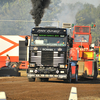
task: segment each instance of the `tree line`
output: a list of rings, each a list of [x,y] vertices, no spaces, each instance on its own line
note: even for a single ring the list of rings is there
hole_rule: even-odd
[[[100,32],[100,5],[96,7],[94,5],[90,4],[83,4],[79,2],[78,2],[74,4],[63,4],[62,5],[61,0],[51,0],[51,2],[48,9],[46,9],[42,19],[42,21],[51,21],[53,22],[41,22],[40,26],[52,26],[53,24],[55,25],[55,23],[53,21],[60,21],[60,27],[63,22],[68,23],[66,22],[71,23],[77,25],[85,25],[87,26],[92,24],[96,24],[96,25],[95,29],[91,29],[92,33],[92,40],[93,42],[98,38],[100,37],[99,30]],[[0,35],[19,35],[30,35],[31,30],[35,25],[31,15],[30,12],[32,8],[31,0],[0,0],[0,31]],[[57,25],[57,22],[56,24]]]

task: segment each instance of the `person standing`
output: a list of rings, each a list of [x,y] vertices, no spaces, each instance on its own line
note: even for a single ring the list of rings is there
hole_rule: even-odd
[[[8,54],[5,56],[7,57],[6,60],[6,66],[8,67],[10,63],[10,58]]]

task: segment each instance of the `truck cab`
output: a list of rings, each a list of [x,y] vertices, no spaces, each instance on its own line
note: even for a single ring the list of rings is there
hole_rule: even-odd
[[[70,64],[67,58],[67,50],[68,44],[67,37],[68,37],[67,33],[67,29],[63,28],[41,27],[36,27],[31,30],[31,35],[29,47],[29,66],[27,70],[27,76],[29,81],[35,81],[36,78],[41,81],[46,80],[46,81],[50,78],[56,78],[66,80],[68,79],[68,73]],[[26,45],[28,45],[27,38],[26,36]]]
[[[82,51],[80,52],[85,51],[89,51],[91,43],[92,43],[91,29],[91,27],[89,26],[74,26],[73,34],[72,39],[73,37],[73,46],[70,51],[70,57],[72,60],[76,60],[76,62],[79,58],[80,60],[82,56],[83,55],[79,52]]]

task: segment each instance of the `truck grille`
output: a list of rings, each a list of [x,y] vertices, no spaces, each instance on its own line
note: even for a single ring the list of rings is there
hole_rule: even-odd
[[[53,66],[53,51],[42,51],[42,55],[41,60],[42,65],[47,66]]]

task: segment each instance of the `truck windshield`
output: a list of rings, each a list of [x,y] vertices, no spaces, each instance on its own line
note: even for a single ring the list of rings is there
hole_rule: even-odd
[[[66,36],[63,35],[62,37],[58,36],[60,37],[52,37],[51,35],[45,36],[46,35],[42,36],[39,36],[35,34],[36,35],[32,34],[31,39],[31,46],[37,45],[40,46],[66,46]]]
[[[74,42],[88,42],[89,40],[89,35],[85,35],[75,34],[74,38]]]

